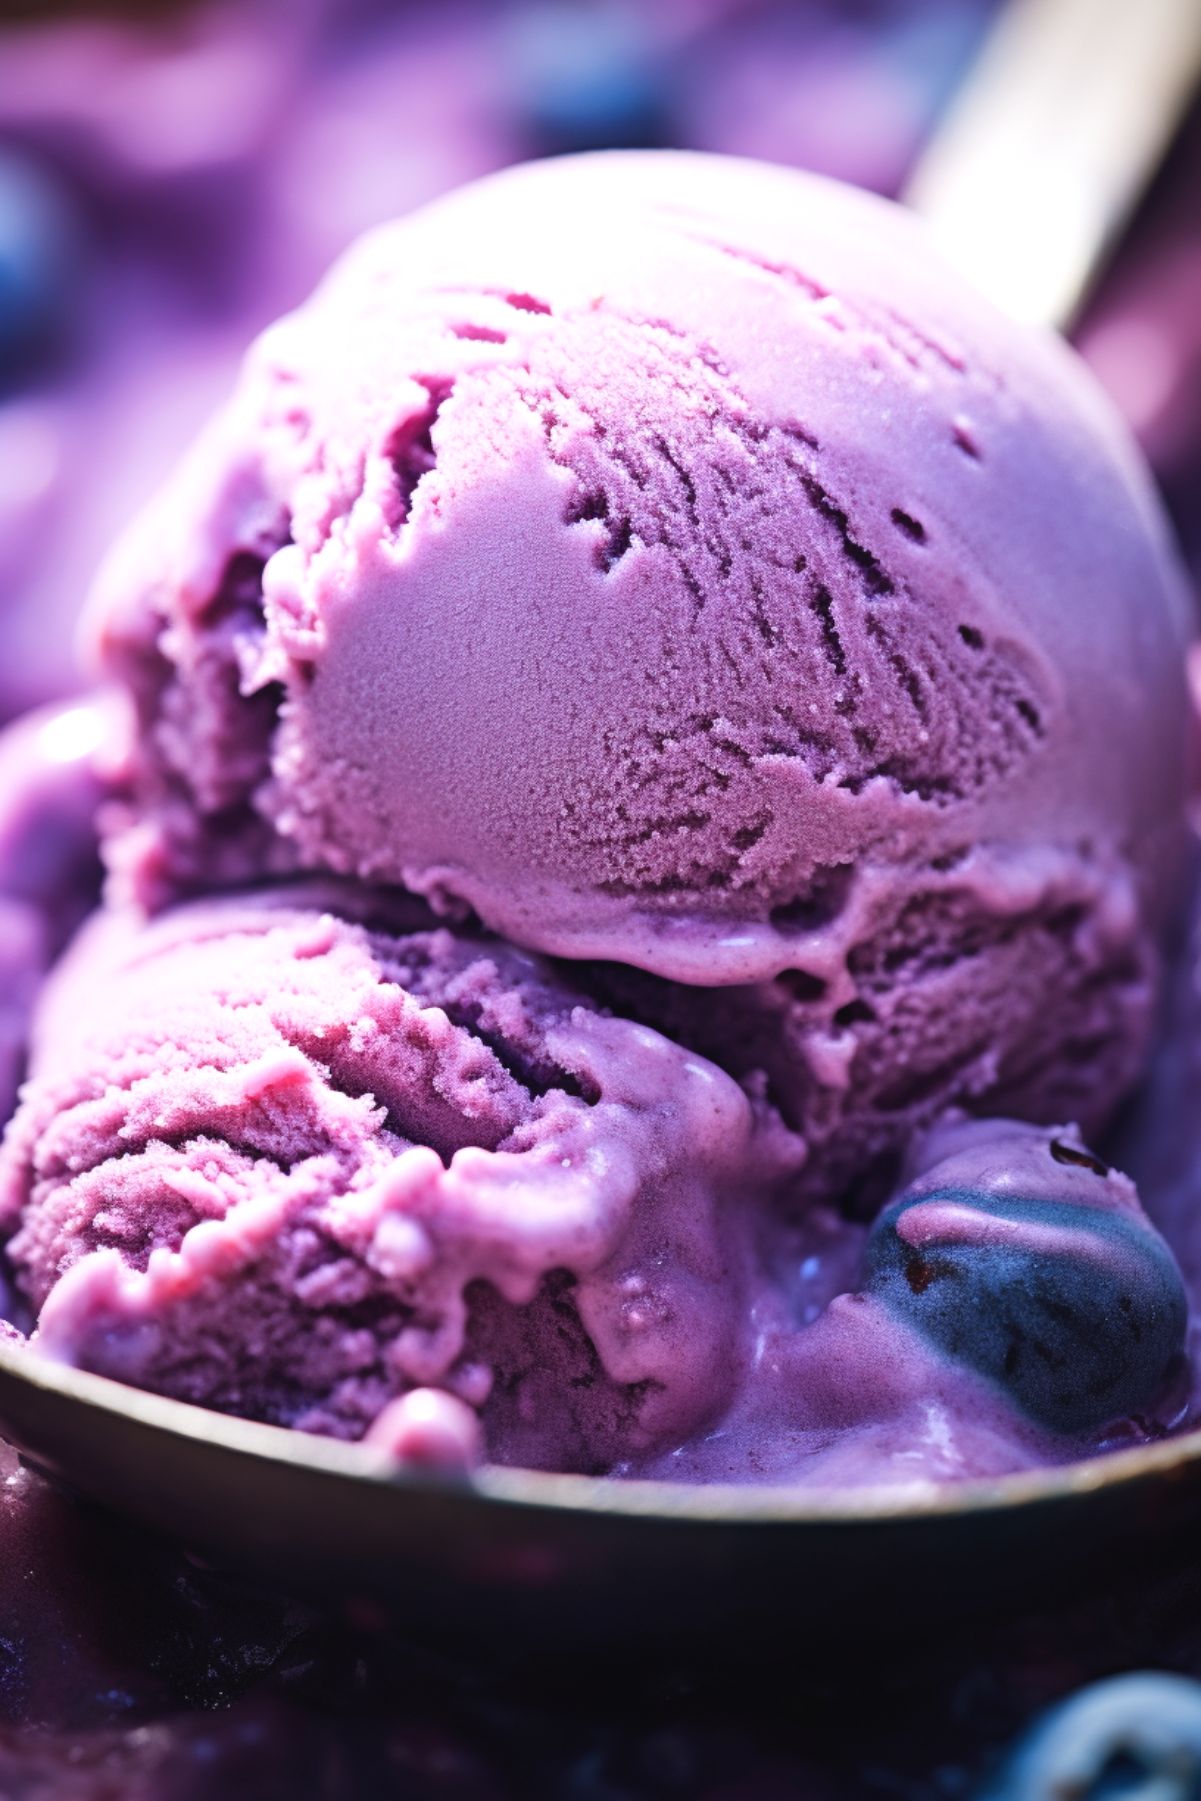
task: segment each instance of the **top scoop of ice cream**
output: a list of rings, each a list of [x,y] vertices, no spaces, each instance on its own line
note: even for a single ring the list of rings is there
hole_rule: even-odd
[[[1009,323],[936,261],[918,224],[889,204],[811,177],[754,164],[679,154],[613,154],[520,168],[479,184],[361,242],[303,308],[258,341],[233,402],[110,565],[96,602],[104,654],[131,685],[141,717],[139,871],[185,887],[204,878],[216,840],[226,874],[292,861],[395,882],[470,908],[513,940],[558,954],[610,958],[690,983],[749,982],[800,966],[846,872],[908,891],[973,845],[1010,870],[1025,850],[1056,847],[1147,900],[1178,837],[1184,707],[1177,576],[1149,487],[1105,402],[1061,344]]]
[[[94,602],[103,653],[134,699],[132,808],[110,856],[142,900],[309,866],[403,885],[530,948],[640,973],[649,985],[615,1003],[770,1093],[810,1149],[806,1189],[827,1196],[879,1171],[949,1104],[1098,1128],[1142,1066],[1155,992],[1156,941],[1181,843],[1185,710],[1178,575],[1149,484],[1103,400],[1061,344],[1007,322],[936,262],[918,223],[887,203],[796,173],[701,156],[611,154],[510,171],[366,238],[304,308],[259,340],[233,401],[107,567]]]

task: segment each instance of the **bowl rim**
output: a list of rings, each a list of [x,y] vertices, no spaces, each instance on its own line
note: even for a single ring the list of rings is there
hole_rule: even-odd
[[[684,1483],[658,1479],[598,1477],[487,1466],[464,1477],[406,1468],[383,1448],[244,1419],[144,1390],[43,1357],[22,1341],[0,1339],[0,1378],[174,1438],[210,1444],[230,1454],[377,1486],[475,1497],[523,1510],[646,1520],[683,1520],[701,1525],[755,1524],[863,1528],[885,1521],[900,1524],[1010,1512],[1131,1485],[1201,1461],[1201,1427],[1148,1444],[1097,1454],[1074,1462],[959,1483],[899,1485],[820,1490],[785,1484]],[[14,1434],[18,1451],[25,1434]]]

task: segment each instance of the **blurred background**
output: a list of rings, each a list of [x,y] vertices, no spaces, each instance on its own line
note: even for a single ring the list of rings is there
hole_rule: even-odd
[[[0,719],[73,686],[72,622],[98,557],[228,386],[240,351],[262,324],[303,297],[335,254],[362,229],[512,160],[611,145],[675,145],[764,157],[896,193],[986,33],[996,0],[534,0],[229,0],[229,4],[55,6],[33,0],[0,10]],[[1201,116],[1187,122],[1077,332],[1079,344],[1149,450],[1195,569],[1201,545]]]

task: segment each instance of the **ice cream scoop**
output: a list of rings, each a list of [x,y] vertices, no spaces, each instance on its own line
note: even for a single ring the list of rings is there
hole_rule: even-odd
[[[1091,1447],[1101,1429],[1162,1403],[1184,1334],[1184,1295],[1170,1255],[1143,1217],[1133,1185],[1095,1160],[1075,1135],[1005,1122],[963,1123],[936,1133],[902,1195],[877,1219],[856,1272],[864,1230],[815,1209],[794,1225],[786,1204],[806,1151],[770,1108],[713,1065],[640,1025],[604,1012],[550,963],[476,930],[438,928],[419,900],[325,879],[182,905],[150,923],[108,912],[87,928],[50,982],[37,1015],[31,1075],[0,1156],[0,1221],[41,1355],[232,1414],[374,1444],[416,1468],[461,1470],[485,1462],[590,1473],[829,1486],[926,1485],[1054,1462]]]
[[[281,890],[194,904],[147,927],[115,915],[88,929],[54,977],[39,1013],[30,1081],[7,1141],[0,1176],[11,1263],[36,1316],[44,1352],[151,1389],[262,1420],[357,1438],[401,1395],[435,1386],[479,1413],[491,1461],[594,1472],[686,1436],[720,1410],[742,1367],[756,1219],[804,1153],[797,1140],[723,1073],[644,1028],[600,1013],[542,962],[487,937],[435,929],[420,902],[335,887]],[[429,1436],[407,1413],[386,1436]]]
[[[112,854],[142,899],[301,865],[401,884],[544,953],[608,960],[697,988],[790,983],[787,1094],[799,1126],[847,1111],[869,1084],[873,1153],[910,1129],[882,1124],[893,1082],[920,1068],[925,1120],[951,1101],[987,1105],[1036,1037],[1044,1118],[1073,1112],[1087,1061],[1090,1126],[1102,1117],[1139,1062],[1153,993],[1156,923],[1170,903],[1182,832],[1183,616],[1176,568],[1149,485],[1112,415],[1064,347],[1006,321],[939,264],[915,221],[870,196],[767,166],[675,154],[610,154],[512,170],[365,239],[304,308],[259,341],[233,402],[107,567],[94,606],[101,653],[136,701],[137,825]],[[1028,945],[1037,984],[994,1005],[997,958]],[[973,1042],[933,1051],[966,1020]]]

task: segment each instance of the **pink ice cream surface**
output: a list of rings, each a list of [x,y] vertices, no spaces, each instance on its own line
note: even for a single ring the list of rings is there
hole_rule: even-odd
[[[37,1314],[42,1349],[144,1386],[257,1418],[355,1437],[407,1392],[438,1387],[479,1413],[493,1460],[596,1471],[688,1435],[720,1409],[738,1375],[755,1197],[768,1198],[800,1159],[802,1147],[721,1072],[641,1026],[602,1015],[540,961],[488,938],[433,928],[422,903],[330,887],[192,904],[146,928],[115,914],[90,927],[53,979],[41,1011],[30,1084],[3,1151],[1,1201],[13,1268]],[[431,1423],[417,1400],[383,1432],[421,1459],[444,1462],[467,1437],[445,1405]]]
[[[110,855],[143,900],[305,865],[402,884],[531,948],[648,971],[647,996],[618,999],[747,1078],[769,1079],[826,1193],[898,1148],[949,1103],[1100,1123],[1141,1066],[1155,989],[1157,927],[1171,900],[1180,841],[1185,721],[1180,582],[1150,485],[1116,420],[1063,345],[1007,322],[937,262],[918,224],[894,206],[810,176],[711,156],[639,153],[564,159],[492,177],[360,242],[305,306],[258,341],[233,400],[110,562],[93,602],[101,651],[135,701],[135,806]]]
[[[102,640],[152,710],[147,774],[189,782],[199,816],[241,797],[267,813],[304,856],[459,897],[513,938],[572,955],[610,953],[663,974],[709,982],[794,963],[787,920],[749,946],[771,909],[808,908],[844,864],[945,856],[982,843],[1073,845],[1088,830],[1143,865],[1177,832],[1180,600],[1150,493],[1102,403],[1063,347],[1007,324],[935,262],[915,221],[871,197],[790,172],[706,157],[617,155],[538,164],[483,182],[361,242],[305,307],[259,341],[233,404],[112,567],[97,602]],[[259,796],[234,760],[222,767],[210,716],[194,723],[196,769],[182,755],[179,688],[227,707],[228,664],[275,705],[265,744],[276,782]],[[1154,730],[1141,717],[1148,676],[1164,707]],[[250,566],[271,552],[260,594]]]
[[[1149,483],[1112,417],[1064,347],[1006,323],[937,264],[917,225],[893,207],[813,178],[717,158],[644,154],[568,159],[499,176],[362,240],[305,306],[258,341],[233,400],[104,571],[92,608],[103,658],[129,700],[125,805],[109,809],[113,901],[57,971],[39,1011],[29,1084],[0,1156],[0,1221],[45,1353],[231,1412],[385,1444],[404,1460],[453,1470],[489,1460],[604,1473],[917,1484],[1061,1459],[1141,1424],[1107,1420],[1087,1446],[1036,1424],[983,1366],[946,1354],[862,1264],[867,1220],[922,1130],[954,1108],[1042,1124],[961,1124],[934,1141],[931,1199],[909,1196],[896,1236],[1074,1264],[1110,1254],[1088,1222],[988,1207],[989,1182],[1080,1185],[1081,1206],[1139,1211],[1121,1178],[1059,1168],[1045,1126],[1098,1128],[1141,1070],[1182,853],[1186,722],[1181,585]],[[306,880],[212,899],[205,891],[306,873]]]

